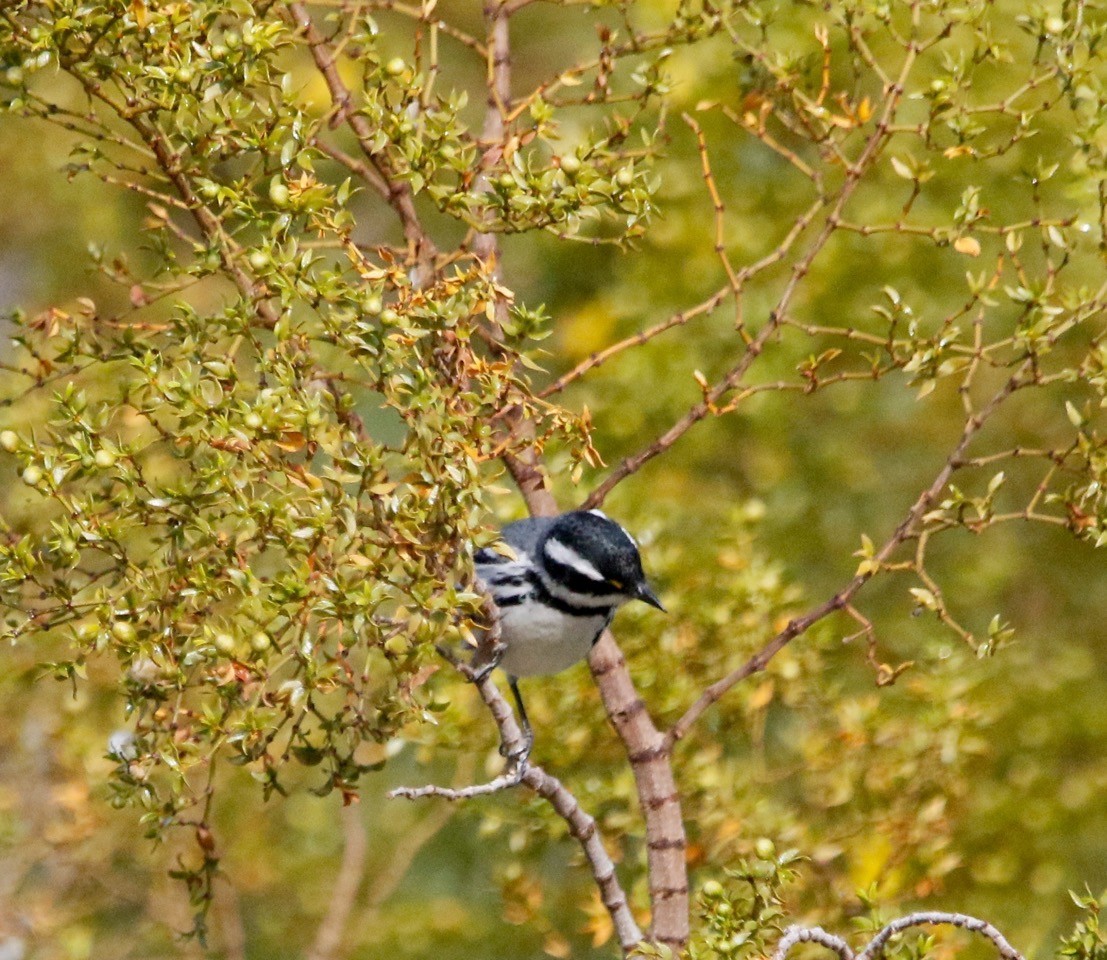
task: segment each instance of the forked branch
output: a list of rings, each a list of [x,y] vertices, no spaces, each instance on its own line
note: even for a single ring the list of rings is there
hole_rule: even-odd
[[[579,802],[560,780],[528,762],[486,783],[460,788],[453,788],[431,785],[415,788],[402,787],[392,791],[389,797],[412,799],[435,797],[453,801],[488,795],[522,785],[544,798],[567,825],[570,833],[580,844],[624,952],[628,952],[645,938],[632,913],[625,893],[619,881],[613,861],[604,846],[594,819],[580,806]],[[478,692],[490,711],[499,729],[503,754],[517,756],[523,745],[523,735],[511,708],[490,675],[486,674],[476,682]]]
[[[913,927],[947,925],[977,933],[992,941],[1003,960],[1025,960],[1020,952],[1013,947],[996,927],[985,921],[964,914],[929,911],[914,913],[890,922],[878,932],[860,952],[855,954],[844,940],[818,927],[810,928],[795,926],[789,927],[778,944],[771,960],[784,960],[793,947],[801,943],[816,943],[836,953],[841,960],[872,960],[881,955],[888,942],[892,937]]]

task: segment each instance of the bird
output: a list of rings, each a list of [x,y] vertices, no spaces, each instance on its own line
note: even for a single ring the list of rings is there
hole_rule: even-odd
[[[621,605],[637,599],[664,611],[664,607],[645,577],[637,541],[618,523],[598,509],[570,511],[553,517],[528,518],[507,524],[501,531],[499,543],[478,550],[474,555],[476,578],[492,599],[500,630],[501,655],[498,661],[487,665],[482,675],[499,665],[506,673],[518,710],[524,738],[523,749],[513,759],[521,769],[533,745],[533,734],[518,686],[519,678],[558,673],[586,657]]]

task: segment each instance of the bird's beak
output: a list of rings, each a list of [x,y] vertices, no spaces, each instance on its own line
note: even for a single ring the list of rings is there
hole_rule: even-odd
[[[636,593],[636,598],[664,612],[665,609],[661,602],[652,589],[647,583],[643,582],[639,586]]]

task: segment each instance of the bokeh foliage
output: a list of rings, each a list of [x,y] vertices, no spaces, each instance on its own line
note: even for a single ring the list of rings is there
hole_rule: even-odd
[[[614,488],[607,507],[639,535],[671,617],[627,610],[617,628],[643,697],[670,724],[709,682],[739,665],[789,620],[864,571],[853,615],[824,620],[706,715],[675,752],[700,900],[696,955],[752,956],[785,914],[831,921],[914,902],[982,912],[1030,952],[1049,953],[1071,920],[1065,886],[1104,885],[1105,693],[1098,544],[1107,528],[1101,426],[1107,143],[1103,10],[1095,3],[516,3],[510,100],[486,112],[489,42],[477,4],[317,3],[309,12],[340,58],[321,65],[288,3],[8,3],[0,19],[10,274],[28,274],[5,363],[3,601],[6,608],[0,821],[7,877],[0,923],[39,957],[197,952],[174,937],[194,913],[164,872],[174,868],[208,916],[210,947],[229,956],[302,956],[326,911],[343,843],[368,830],[364,891],[341,943],[346,956],[609,955],[610,923],[558,820],[539,800],[506,794],[452,811],[385,802],[387,785],[430,777],[472,781],[499,764],[489,719],[432,645],[463,642],[480,605],[468,579],[468,544],[489,539],[492,514],[518,514],[496,458],[537,445],[564,505],[577,502],[699,403],[695,425]],[[645,910],[644,851],[632,779],[583,668],[527,689],[539,733],[537,753],[596,817],[638,910]],[[951,472],[889,556],[877,552],[945,463]],[[74,269],[80,233],[96,272]],[[360,789],[360,818],[336,809]],[[632,337],[602,365],[589,357]]]

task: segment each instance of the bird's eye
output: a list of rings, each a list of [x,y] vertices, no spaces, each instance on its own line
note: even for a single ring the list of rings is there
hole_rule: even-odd
[[[624,586],[623,582],[612,578],[610,578],[606,581],[617,590],[622,590]]]

